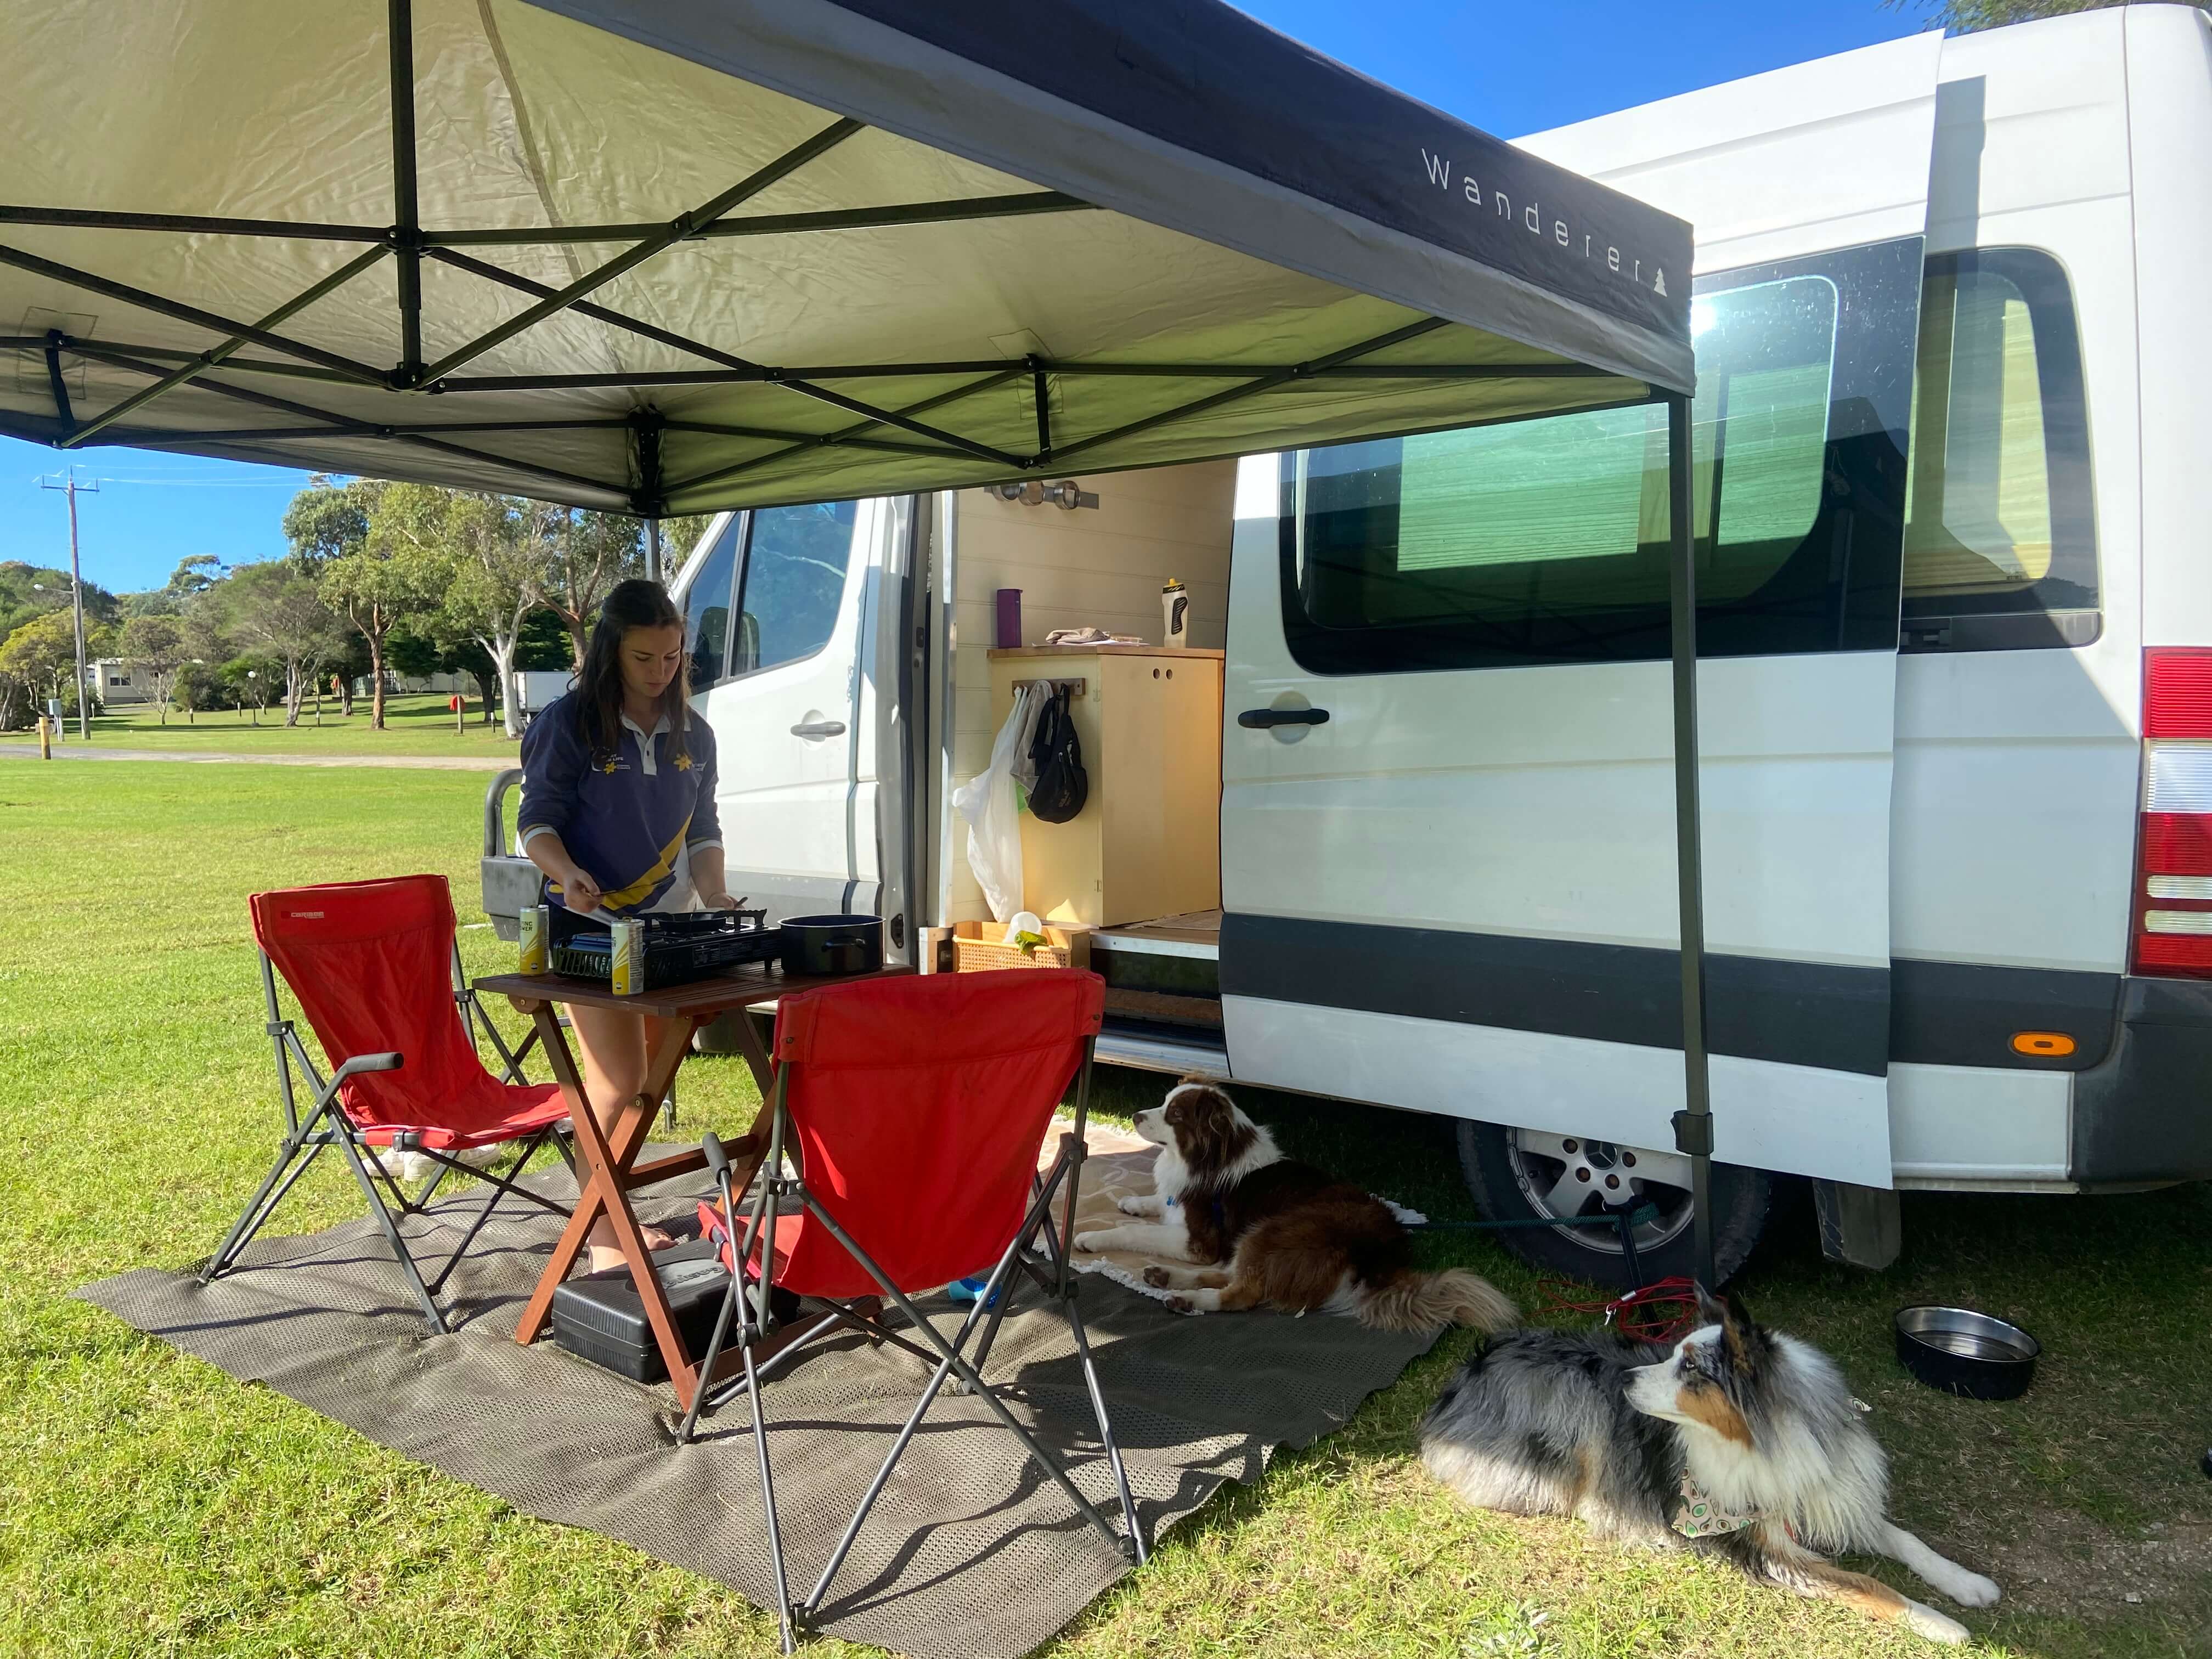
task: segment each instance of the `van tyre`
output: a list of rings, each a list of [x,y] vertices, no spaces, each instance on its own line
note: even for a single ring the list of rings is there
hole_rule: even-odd
[[[1694,1231],[1686,1157],[1464,1120],[1458,1126],[1457,1140],[1463,1177],[1482,1218],[1492,1221],[1540,1220],[1569,1214],[1599,1215],[1608,1203],[1650,1201],[1660,1214],[1636,1232],[1642,1283],[1696,1273]],[[1539,1268],[1620,1289],[1632,1288],[1617,1232],[1613,1227],[1511,1227],[1496,1234],[1498,1241]],[[1774,1197],[1770,1177],[1762,1170],[1715,1163],[1710,1170],[1716,1273],[1723,1283],[1746,1261],[1765,1229]]]

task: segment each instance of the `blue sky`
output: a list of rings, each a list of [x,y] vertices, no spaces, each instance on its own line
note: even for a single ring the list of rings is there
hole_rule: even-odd
[[[1514,137],[1729,79],[1910,33],[1921,27],[1921,15],[1867,0],[1587,0],[1520,7],[1480,0],[1243,0],[1244,9],[1274,27],[1483,129]],[[160,585],[182,557],[206,552],[234,563],[274,556],[284,550],[278,520],[305,473],[163,453],[95,448],[73,457],[80,477],[100,480],[100,493],[79,496],[81,553],[85,579],[120,592]],[[67,566],[67,523],[63,495],[38,487],[40,476],[59,474],[65,458],[44,447],[0,437],[0,559]]]

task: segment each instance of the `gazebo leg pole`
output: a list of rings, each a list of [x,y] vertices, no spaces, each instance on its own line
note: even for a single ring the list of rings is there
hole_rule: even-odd
[[[1670,524],[1670,610],[1680,975],[1686,1108],[1673,1117],[1676,1149],[1691,1158],[1694,1256],[1698,1278],[1708,1289],[1716,1288],[1710,1161],[1713,1146],[1706,1036],[1696,664],[1697,660],[1691,398],[1679,394],[1668,397]]]

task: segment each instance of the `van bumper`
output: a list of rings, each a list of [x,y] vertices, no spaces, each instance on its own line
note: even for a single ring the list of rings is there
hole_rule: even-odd
[[[2212,1178],[2212,981],[2128,976],[2122,981],[2117,1039],[2106,1058],[2074,1079],[2070,1176],[2080,1184]]]

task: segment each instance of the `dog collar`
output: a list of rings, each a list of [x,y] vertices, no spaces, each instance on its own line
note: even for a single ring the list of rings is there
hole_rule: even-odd
[[[1734,1533],[1749,1526],[1758,1518],[1755,1514],[1741,1514],[1723,1509],[1697,1486],[1686,1470],[1680,1478],[1679,1490],[1680,1500],[1672,1517],[1672,1528],[1682,1536],[1692,1539]]]

